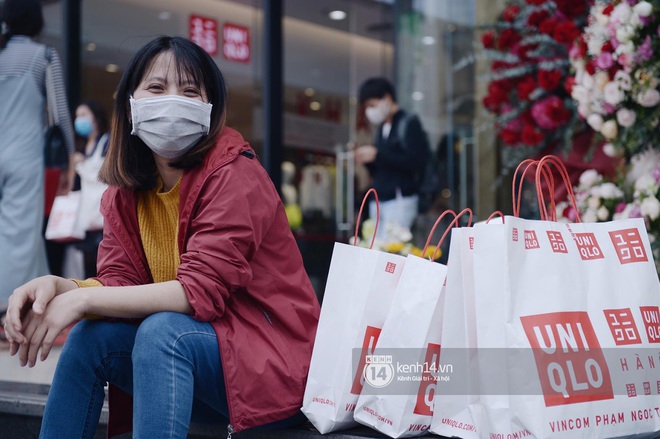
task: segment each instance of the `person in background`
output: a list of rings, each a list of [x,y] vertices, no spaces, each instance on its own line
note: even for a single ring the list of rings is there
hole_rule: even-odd
[[[123,431],[117,423],[131,406],[124,394],[132,394],[132,429],[136,438],[186,438],[190,421],[202,416],[226,423],[230,433],[258,426],[280,427],[305,420],[301,407],[320,309],[277,190],[248,143],[226,124],[227,91],[224,79],[213,59],[201,48],[185,38],[162,36],[144,45],[130,61],[117,89],[109,148],[99,177],[110,186],[103,195],[104,236],[99,247],[98,277],[78,282],[49,275],[31,281],[16,290],[10,299],[6,327],[12,354],[18,355],[21,365],[34,366],[38,358],[46,359],[55,336],[72,322],[89,315],[109,317],[79,322],[71,331],[59,357],[43,418],[40,438],[93,437],[103,405],[105,382],[110,382],[110,435]]]
[[[99,102],[92,100],[87,100],[79,104],[75,113],[74,127],[76,134],[84,140],[84,145],[81,151],[76,152],[74,158],[75,169],[80,178],[80,184],[84,203],[85,215],[80,217],[86,219],[86,224],[80,226],[87,230],[84,240],[73,245],[83,253],[84,276],[88,278],[96,276],[97,250],[103,236],[102,219],[99,211],[102,191],[95,187],[102,184],[98,181],[98,175],[107,151],[109,137],[107,116],[103,107]]]
[[[366,80],[359,89],[359,102],[365,109],[365,114],[370,123],[376,127],[373,145],[358,146],[354,151],[356,162],[365,165],[372,178],[372,187],[376,189],[380,202],[380,218],[377,238],[385,239],[388,229],[394,227],[405,228],[410,230],[418,213],[420,176],[424,170],[429,151],[428,139],[417,116],[409,114],[397,105],[395,87],[385,78],[376,77]],[[369,217],[376,219],[376,204],[371,200],[369,208]]]
[[[45,126],[47,47],[33,40],[41,31],[44,25],[41,3],[37,0],[5,0],[2,12],[2,34],[0,38],[0,277],[0,320],[4,320],[8,299],[13,290],[33,278],[49,272],[43,235],[44,213],[44,130]],[[73,160],[74,138],[64,86],[61,63],[57,52],[51,48],[51,64],[55,87],[56,109],[70,155],[70,164]],[[69,166],[69,172],[62,172],[58,193],[65,194],[72,188],[74,176],[73,166]],[[0,330],[0,346],[8,347],[4,333]]]

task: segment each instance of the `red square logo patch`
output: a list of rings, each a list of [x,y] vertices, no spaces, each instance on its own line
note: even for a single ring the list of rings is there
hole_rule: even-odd
[[[638,229],[633,228],[609,232],[609,234],[621,264],[640,262],[647,262],[648,258],[641,238]]]
[[[537,238],[537,236],[534,230],[525,230],[524,232],[525,244],[525,248],[528,249],[533,249],[540,248],[539,242]]]
[[[595,237],[595,233],[575,233],[574,238],[575,241],[581,256],[582,260],[591,260],[604,258],[602,251]]]
[[[613,391],[608,366],[587,312],[558,312],[520,317],[523,328],[533,350],[537,371],[543,392],[546,407],[609,399],[613,399]]]
[[[396,264],[391,262],[387,262],[385,269],[385,272],[390,273],[394,273],[396,268]]]
[[[469,237],[469,249],[472,250],[474,249],[474,237]]]
[[[660,307],[647,306],[643,307],[640,307],[641,314],[645,327],[649,342],[650,343],[660,343]]]
[[[517,228],[513,228],[512,231],[512,240],[515,242],[519,241],[518,240],[518,230]]]
[[[623,309],[611,309],[603,310],[605,317],[610,329],[616,345],[623,345],[638,344],[642,343],[633,317],[630,308],[625,308]]]
[[[567,248],[563,239],[561,232],[557,231],[547,231],[547,235],[553,252],[558,253],[567,253]]]

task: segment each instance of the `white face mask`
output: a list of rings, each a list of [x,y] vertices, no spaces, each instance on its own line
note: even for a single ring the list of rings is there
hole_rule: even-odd
[[[180,157],[197,143],[197,141],[209,132],[212,104],[206,103],[189,98],[172,95],[146,98],[136,100],[130,97],[132,124],[131,134],[136,135],[155,153],[163,158],[174,159]]]
[[[387,118],[390,112],[391,108],[390,102],[384,99],[381,99],[376,106],[367,107],[365,110],[365,114],[370,123],[375,125],[379,125],[383,123]]]

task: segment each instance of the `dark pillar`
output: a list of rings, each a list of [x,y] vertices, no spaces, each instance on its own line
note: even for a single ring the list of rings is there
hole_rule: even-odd
[[[281,184],[281,163],[283,159],[283,63],[282,0],[270,0],[263,2],[264,14],[264,40],[263,44],[264,56],[263,102],[264,132],[264,142],[262,154],[262,162],[279,192]]]
[[[69,107],[73,113],[80,100],[81,68],[81,7],[82,9],[81,0],[63,0],[62,5],[63,29],[63,59],[65,82]]]

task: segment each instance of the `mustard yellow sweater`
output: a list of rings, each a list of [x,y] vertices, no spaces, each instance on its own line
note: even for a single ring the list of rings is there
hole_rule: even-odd
[[[168,281],[176,278],[176,271],[180,261],[177,239],[178,231],[178,218],[180,183],[180,179],[169,192],[162,192],[162,183],[160,179],[157,187],[138,196],[137,207],[139,230],[148,265],[155,283]],[[93,279],[73,280],[81,287],[101,286],[101,283]]]

